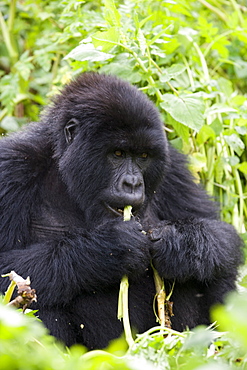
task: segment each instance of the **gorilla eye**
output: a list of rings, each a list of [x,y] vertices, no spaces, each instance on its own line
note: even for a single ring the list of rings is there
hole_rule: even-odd
[[[148,154],[144,152],[142,154],[141,152],[140,158],[145,159],[149,158],[148,157]]]
[[[124,153],[125,155],[124,151],[120,150],[115,150],[114,153],[116,157],[124,157]]]

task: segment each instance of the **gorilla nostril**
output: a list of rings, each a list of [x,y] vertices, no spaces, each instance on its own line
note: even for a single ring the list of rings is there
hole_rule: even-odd
[[[138,177],[134,176],[126,175],[122,183],[122,187],[124,191],[124,192],[129,193],[134,193],[138,192],[143,189],[142,188],[143,183],[142,182]]]

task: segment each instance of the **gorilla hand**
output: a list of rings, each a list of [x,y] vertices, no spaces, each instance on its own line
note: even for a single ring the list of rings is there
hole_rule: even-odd
[[[127,221],[127,222],[115,220],[97,227],[97,232],[105,245],[107,245],[109,250],[109,264],[110,262],[117,268],[121,275],[126,274],[131,277],[137,277],[144,273],[145,270],[150,263],[150,254],[149,252],[151,243],[148,237],[143,233],[141,224],[133,220]]]
[[[183,281],[191,277],[196,277],[200,280],[207,275],[212,273],[212,270],[204,271],[203,265],[205,265],[205,252],[207,248],[206,244],[204,249],[204,244],[199,241],[203,239],[198,236],[198,232],[197,225],[193,225],[193,222],[180,221],[176,222],[163,221],[149,232],[149,237],[152,242],[152,245],[150,251],[152,257],[153,265],[161,276],[168,279],[176,279]],[[209,263],[208,266],[212,267]]]

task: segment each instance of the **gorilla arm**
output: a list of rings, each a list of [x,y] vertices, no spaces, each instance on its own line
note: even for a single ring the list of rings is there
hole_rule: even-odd
[[[152,252],[154,266],[162,277],[170,279],[176,279],[179,281],[184,281],[190,278],[194,278],[200,281],[208,281],[218,277],[230,274],[236,275],[238,266],[241,261],[241,250],[240,252],[241,241],[239,237],[232,226],[220,221],[205,219],[195,219],[191,218],[174,222],[163,221],[158,228],[154,229],[151,235],[151,240],[153,241]]]
[[[1,273],[9,273],[12,269],[25,278],[30,275],[32,287],[36,289],[38,300],[38,305],[47,306],[67,304],[80,293],[98,291],[115,284],[119,284],[121,279],[124,274],[134,278],[144,272],[149,262],[149,257],[147,244],[148,240],[141,232],[139,224],[133,221],[128,223],[121,221],[112,221],[99,227],[89,234],[69,234],[58,240],[45,241],[31,246],[25,249],[11,250],[0,254],[0,265]],[[1,290],[4,292],[6,280],[0,281]]]
[[[157,224],[151,227],[151,233],[150,237],[153,242],[151,249],[154,265],[162,277],[184,281],[190,278],[194,278],[200,281],[207,281],[220,276],[226,276],[230,274],[236,278],[237,273],[237,269],[242,259],[242,241],[232,226],[218,220],[218,214],[217,205],[211,201],[206,193],[200,186],[196,184],[192,176],[186,167],[186,158],[171,147],[171,166],[164,181],[156,195],[154,200],[153,211],[157,219]]]

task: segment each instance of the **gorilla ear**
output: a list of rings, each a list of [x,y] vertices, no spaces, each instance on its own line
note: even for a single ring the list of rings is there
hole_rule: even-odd
[[[67,122],[64,128],[64,132],[67,144],[70,144],[73,140],[75,136],[76,127],[78,126],[78,121],[74,118],[73,118]]]

